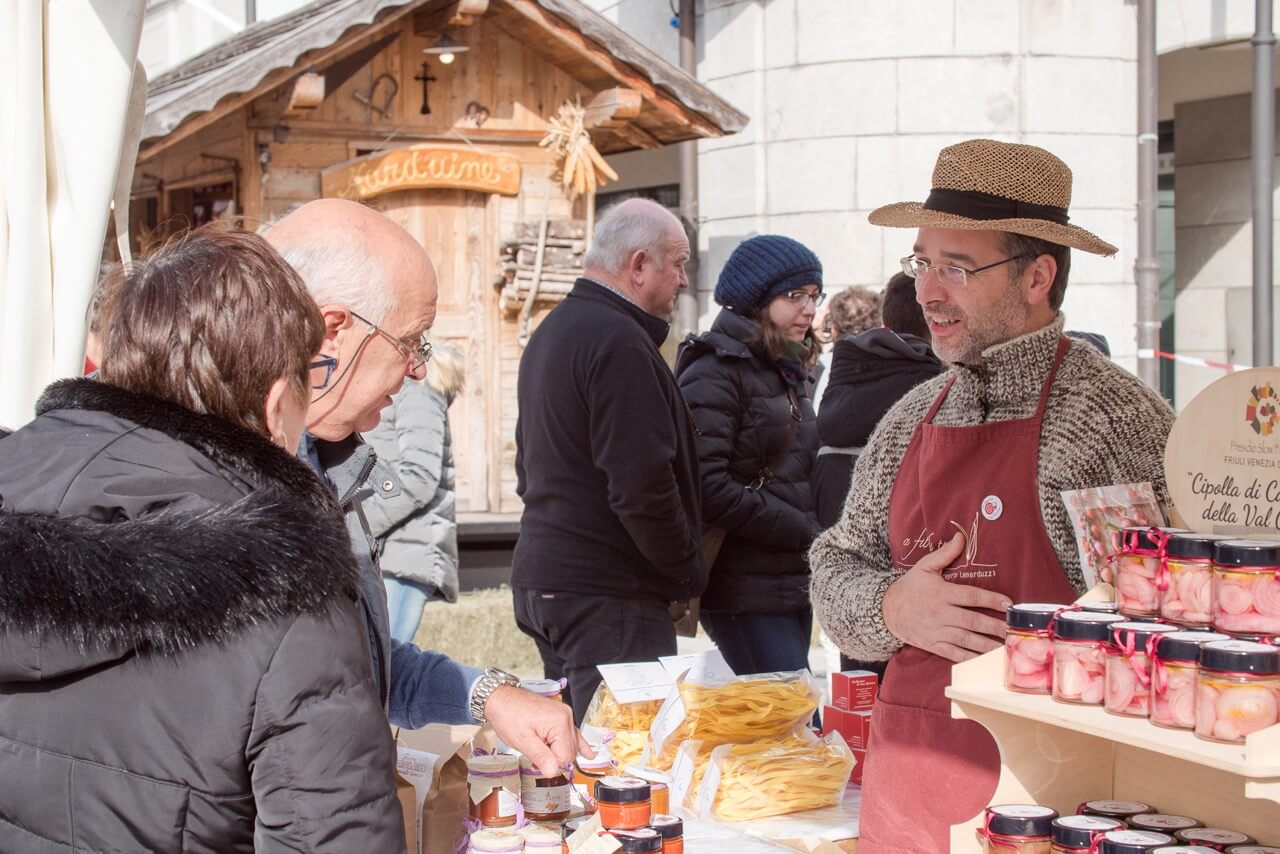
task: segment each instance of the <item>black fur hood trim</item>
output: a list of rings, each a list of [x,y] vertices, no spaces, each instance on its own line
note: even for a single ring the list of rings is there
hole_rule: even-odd
[[[112,522],[0,512],[0,553],[5,556],[4,584],[0,584],[0,645],[22,657],[14,636],[25,636],[31,649],[69,642],[83,657],[77,668],[133,650],[164,655],[235,637],[258,622],[326,610],[337,596],[355,599],[358,571],[342,516],[332,495],[307,466],[257,435],[212,416],[195,414],[163,402],[91,381],[73,380],[52,385],[38,404],[38,413],[71,408],[107,411],[185,442],[261,487],[232,504],[204,510],[167,510],[139,519]]]

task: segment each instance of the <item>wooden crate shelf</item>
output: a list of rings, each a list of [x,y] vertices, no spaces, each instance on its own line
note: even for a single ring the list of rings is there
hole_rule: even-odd
[[[1252,734],[1243,746],[1217,744],[1198,739],[1188,732],[1162,729],[1143,720],[1113,716],[1099,708],[1056,703],[1049,697],[1014,693],[1003,689],[1004,650],[997,650],[953,667],[952,687],[947,690],[954,717],[976,720],[990,730],[999,746],[1003,765],[993,803],[1039,803],[1068,813],[1084,800],[1108,798],[1149,802],[1164,812],[1196,816],[1208,825],[1238,829],[1272,845],[1280,844],[1280,725]],[[952,852],[978,851],[973,831],[980,826],[981,815],[952,828]]]

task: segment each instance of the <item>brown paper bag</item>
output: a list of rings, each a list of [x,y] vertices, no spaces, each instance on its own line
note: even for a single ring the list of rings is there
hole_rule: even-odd
[[[472,743],[479,731],[477,726],[432,724],[417,730],[399,729],[397,734],[398,770],[413,786],[414,803],[411,809],[413,834],[409,834],[410,823],[406,817],[407,846],[409,854],[453,854],[455,840],[468,813],[468,799],[466,759],[471,755]]]
[[[405,779],[397,772],[395,778],[396,794],[402,810],[405,831],[406,847],[408,854],[416,854],[417,836],[418,811],[416,794],[414,785]]]

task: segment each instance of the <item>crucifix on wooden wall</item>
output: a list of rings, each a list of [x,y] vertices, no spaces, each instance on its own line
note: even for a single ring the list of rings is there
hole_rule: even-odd
[[[425,59],[421,65],[422,70],[420,74],[415,76],[414,79],[422,81],[423,89],[423,98],[420,113],[425,115],[431,113],[429,101],[429,83],[437,80],[437,78],[429,73],[429,64]]]

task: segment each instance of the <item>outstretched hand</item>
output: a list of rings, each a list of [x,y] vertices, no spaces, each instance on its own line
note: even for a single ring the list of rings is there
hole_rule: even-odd
[[[527,757],[543,776],[554,776],[573,763],[578,753],[591,759],[596,754],[574,725],[572,708],[565,703],[512,686],[502,685],[495,689],[486,702],[484,712],[489,723],[502,741]]]

